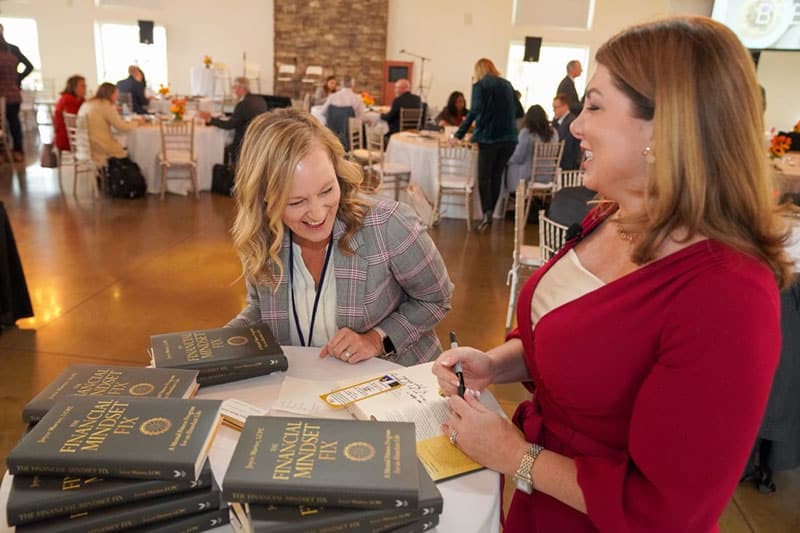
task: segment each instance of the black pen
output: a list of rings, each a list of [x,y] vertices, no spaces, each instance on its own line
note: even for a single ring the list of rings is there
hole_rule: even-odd
[[[457,391],[459,397],[463,398],[466,390],[461,362],[457,361],[454,366],[454,372],[459,379]],[[458,348],[458,344],[455,333],[452,330],[449,335],[450,335],[450,348],[453,349]]]

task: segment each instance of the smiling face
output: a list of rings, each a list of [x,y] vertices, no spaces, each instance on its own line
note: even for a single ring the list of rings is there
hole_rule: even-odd
[[[641,195],[647,171],[647,163],[642,151],[651,143],[653,132],[653,121],[636,118],[632,115],[633,103],[615,86],[609,70],[601,64],[589,84],[583,111],[570,127],[572,134],[581,141],[581,147],[587,154],[582,166],[585,170],[585,186],[613,200],[618,200],[623,191]]]
[[[282,214],[282,222],[293,234],[294,241],[304,247],[313,247],[326,244],[330,237],[339,206],[341,191],[334,167],[328,155],[320,145],[314,144],[306,156],[296,166],[288,194],[287,203]]]

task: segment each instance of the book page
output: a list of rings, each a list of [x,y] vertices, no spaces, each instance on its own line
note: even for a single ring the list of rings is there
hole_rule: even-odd
[[[312,417],[333,418],[343,418],[347,419],[353,417],[345,410],[335,410],[329,407],[320,399],[320,395],[330,391],[331,385],[329,381],[320,381],[296,378],[286,375],[283,380],[277,400],[273,403],[270,412],[279,411]]]

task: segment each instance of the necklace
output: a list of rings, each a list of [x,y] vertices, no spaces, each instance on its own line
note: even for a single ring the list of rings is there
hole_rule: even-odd
[[[625,229],[618,211],[611,220],[615,223],[617,235],[623,240],[627,242],[632,242],[638,238],[639,232],[632,232]]]

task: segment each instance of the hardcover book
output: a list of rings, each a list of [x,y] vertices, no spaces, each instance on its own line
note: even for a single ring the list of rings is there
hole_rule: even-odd
[[[224,501],[219,509],[198,513],[183,517],[152,524],[138,528],[127,530],[130,533],[196,533],[220,527],[230,522],[229,511],[227,505]]]
[[[155,525],[161,522],[220,508],[222,502],[219,487],[214,483],[209,489],[197,491],[91,511],[16,527],[17,533],[77,533],[115,531],[137,527]]]
[[[220,421],[220,400],[99,397],[66,397],[59,400],[30,432],[25,435],[7,457],[8,470],[11,474],[90,477],[94,476],[139,479],[197,479]]]
[[[118,396],[172,398],[192,398],[198,388],[197,371],[193,370],[170,369],[82,364],[74,364],[67,368],[23,408],[23,422],[37,422],[59,398],[69,395],[86,396]]]
[[[253,504],[233,504],[233,509],[247,533],[322,533],[328,531],[339,531],[353,533],[382,533],[403,525],[438,516],[443,510],[443,500],[440,492],[421,464],[417,464],[420,477],[419,506],[415,508],[400,506],[390,509],[358,510],[352,509],[299,506],[280,506]]]
[[[7,504],[7,519],[10,526],[24,524],[72,514],[195,490],[209,488],[213,480],[209,461],[207,460],[197,480],[129,480],[94,477],[82,478],[74,477],[26,476],[20,475],[14,476]]]
[[[475,462],[449,442],[449,437],[441,432],[440,426],[448,420],[450,411],[447,399],[440,395],[437,378],[432,373],[433,361],[396,370],[384,376],[400,384],[400,386],[389,388],[384,392],[350,403],[347,407],[354,417],[361,420],[402,421],[414,423],[417,446],[417,455],[434,481],[438,482],[482,469],[483,466]],[[481,395],[481,402],[496,411],[503,413],[489,392],[485,391]]]
[[[199,380],[201,384],[221,383],[258,375],[262,375],[277,371],[285,371],[288,367],[288,361],[267,325],[256,325],[255,326],[207,329],[156,335],[151,336],[151,347],[150,352],[153,365],[158,368],[182,368],[195,369],[200,372]]]
[[[419,477],[415,448],[413,424],[397,422],[364,422],[352,420],[249,416],[246,421],[223,481],[223,491],[227,501],[292,505],[361,508],[394,508],[397,504],[417,508],[419,493]]]

